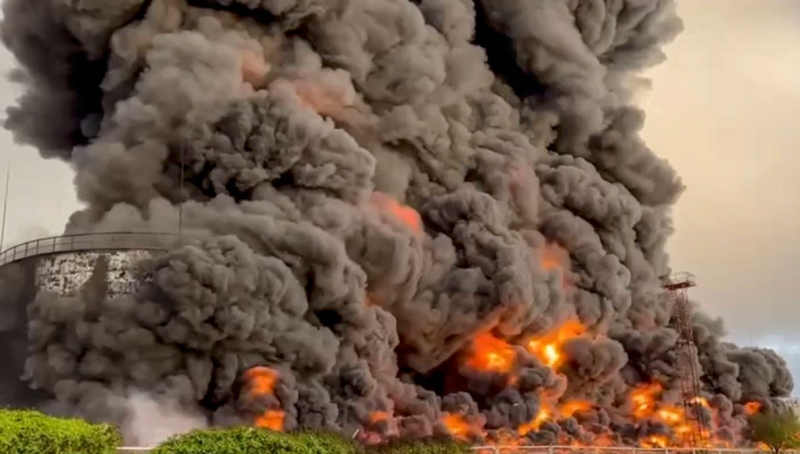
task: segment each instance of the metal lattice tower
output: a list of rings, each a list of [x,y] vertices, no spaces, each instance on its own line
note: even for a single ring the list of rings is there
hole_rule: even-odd
[[[688,289],[696,286],[695,277],[688,273],[679,273],[662,277],[662,288],[668,291],[674,304],[675,326],[679,334],[677,346],[678,358],[678,367],[681,374],[680,380],[680,390],[687,421],[692,427],[688,437],[692,447],[701,447],[707,445],[704,417],[704,413],[701,402],[697,350],[694,340],[692,322],[692,310],[690,306],[687,293]]]

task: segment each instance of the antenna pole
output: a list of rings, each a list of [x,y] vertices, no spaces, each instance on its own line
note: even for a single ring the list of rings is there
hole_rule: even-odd
[[[185,168],[184,164],[185,160],[185,144],[182,140],[181,145],[181,154],[180,159],[181,163],[180,168],[180,189],[179,212],[179,236],[182,236],[183,216],[184,194],[184,186]]]
[[[4,199],[3,213],[2,220],[2,227],[0,230],[0,251],[2,251],[4,243],[5,231],[6,227],[7,209],[9,192],[10,170],[10,164],[7,168],[6,181]]]

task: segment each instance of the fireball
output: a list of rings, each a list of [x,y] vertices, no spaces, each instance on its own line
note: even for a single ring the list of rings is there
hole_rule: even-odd
[[[562,349],[563,345],[569,340],[585,333],[586,329],[582,323],[575,319],[570,319],[564,323],[542,334],[529,339],[526,344],[526,349],[544,364],[552,369],[556,369],[564,363],[567,358]]]
[[[476,335],[473,340],[469,357],[466,362],[467,366],[478,371],[498,373],[507,373],[513,368],[516,358],[516,353],[511,345],[487,332]]]

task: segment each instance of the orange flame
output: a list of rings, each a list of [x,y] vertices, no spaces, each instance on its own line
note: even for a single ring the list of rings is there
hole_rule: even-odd
[[[264,428],[275,431],[283,431],[285,412],[280,410],[268,410],[256,418],[255,423],[255,427]]]
[[[470,356],[466,363],[470,368],[480,371],[500,373],[506,373],[510,371],[515,363],[516,357],[516,353],[511,345],[487,332],[478,335],[473,339]]]
[[[597,435],[592,441],[593,446],[605,447],[610,447],[615,445],[616,443],[612,436],[605,433]]]
[[[690,400],[690,402],[695,405],[698,405],[704,408],[711,408],[709,403],[707,399],[703,397],[696,397]]]
[[[684,413],[681,409],[673,407],[666,407],[658,410],[656,414],[658,418],[668,424],[678,424],[684,421],[685,417]]]
[[[668,437],[664,435],[652,435],[641,441],[642,447],[647,448],[665,448],[669,446],[670,442]]]
[[[369,419],[371,424],[376,424],[380,422],[387,421],[391,415],[387,412],[383,411],[375,411],[370,414]]]
[[[642,419],[650,417],[654,411],[656,398],[659,396],[663,389],[659,383],[641,385],[631,392],[630,399],[632,404],[634,417],[638,419]]]
[[[245,376],[252,395],[257,396],[262,396],[273,395],[275,386],[279,376],[278,372],[273,369],[266,367],[259,366],[250,369],[245,372]]]
[[[744,407],[745,414],[749,416],[755,415],[757,413],[761,410],[762,404],[756,401],[752,401],[745,404]]]
[[[593,406],[592,402],[577,400],[565,402],[560,408],[559,411],[562,417],[566,418],[571,417],[576,413],[584,412],[590,410]]]
[[[567,359],[565,354],[562,351],[562,347],[568,340],[581,335],[587,330],[581,322],[572,319],[549,331],[528,340],[526,344],[527,350],[544,364],[553,369],[557,369]]]
[[[530,432],[538,430],[544,422],[548,421],[551,418],[552,414],[546,406],[542,406],[536,416],[529,422],[522,425],[518,427],[518,432],[521,436],[525,436]]]
[[[659,448],[672,446],[695,447],[719,447],[727,443],[722,440],[715,440],[710,431],[700,425],[699,421],[691,420],[683,408],[678,407],[659,402],[663,388],[659,383],[644,384],[636,388],[630,393],[631,411],[633,416],[637,419],[647,419],[651,418],[661,422],[671,430],[671,437],[662,435],[652,436],[640,441],[642,447]],[[708,399],[701,397],[695,397],[690,402],[695,405],[711,409]]]
[[[475,434],[481,432],[475,428],[461,415],[453,413],[445,413],[442,418],[442,422],[450,434],[455,438],[466,441]]]
[[[545,245],[542,253],[541,264],[542,268],[546,271],[563,270],[568,267],[569,256],[566,250],[554,244],[549,243]]]
[[[422,233],[422,222],[418,212],[412,208],[402,204],[390,196],[379,192],[372,193],[372,203],[382,211],[387,213],[397,220],[411,229],[416,234]]]
[[[251,395],[255,397],[261,397],[274,395],[275,386],[279,378],[279,373],[275,370],[267,367],[259,366],[247,370],[244,374]],[[281,410],[270,409],[255,418],[254,426],[269,429],[275,431],[279,431],[283,430],[284,424],[285,412]]]

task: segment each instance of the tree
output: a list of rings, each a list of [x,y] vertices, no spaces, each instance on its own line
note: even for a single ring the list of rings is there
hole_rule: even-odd
[[[751,435],[753,440],[765,444],[775,454],[780,454],[783,450],[800,447],[800,421],[792,410],[785,410],[780,412],[766,412],[755,415],[751,420]]]

